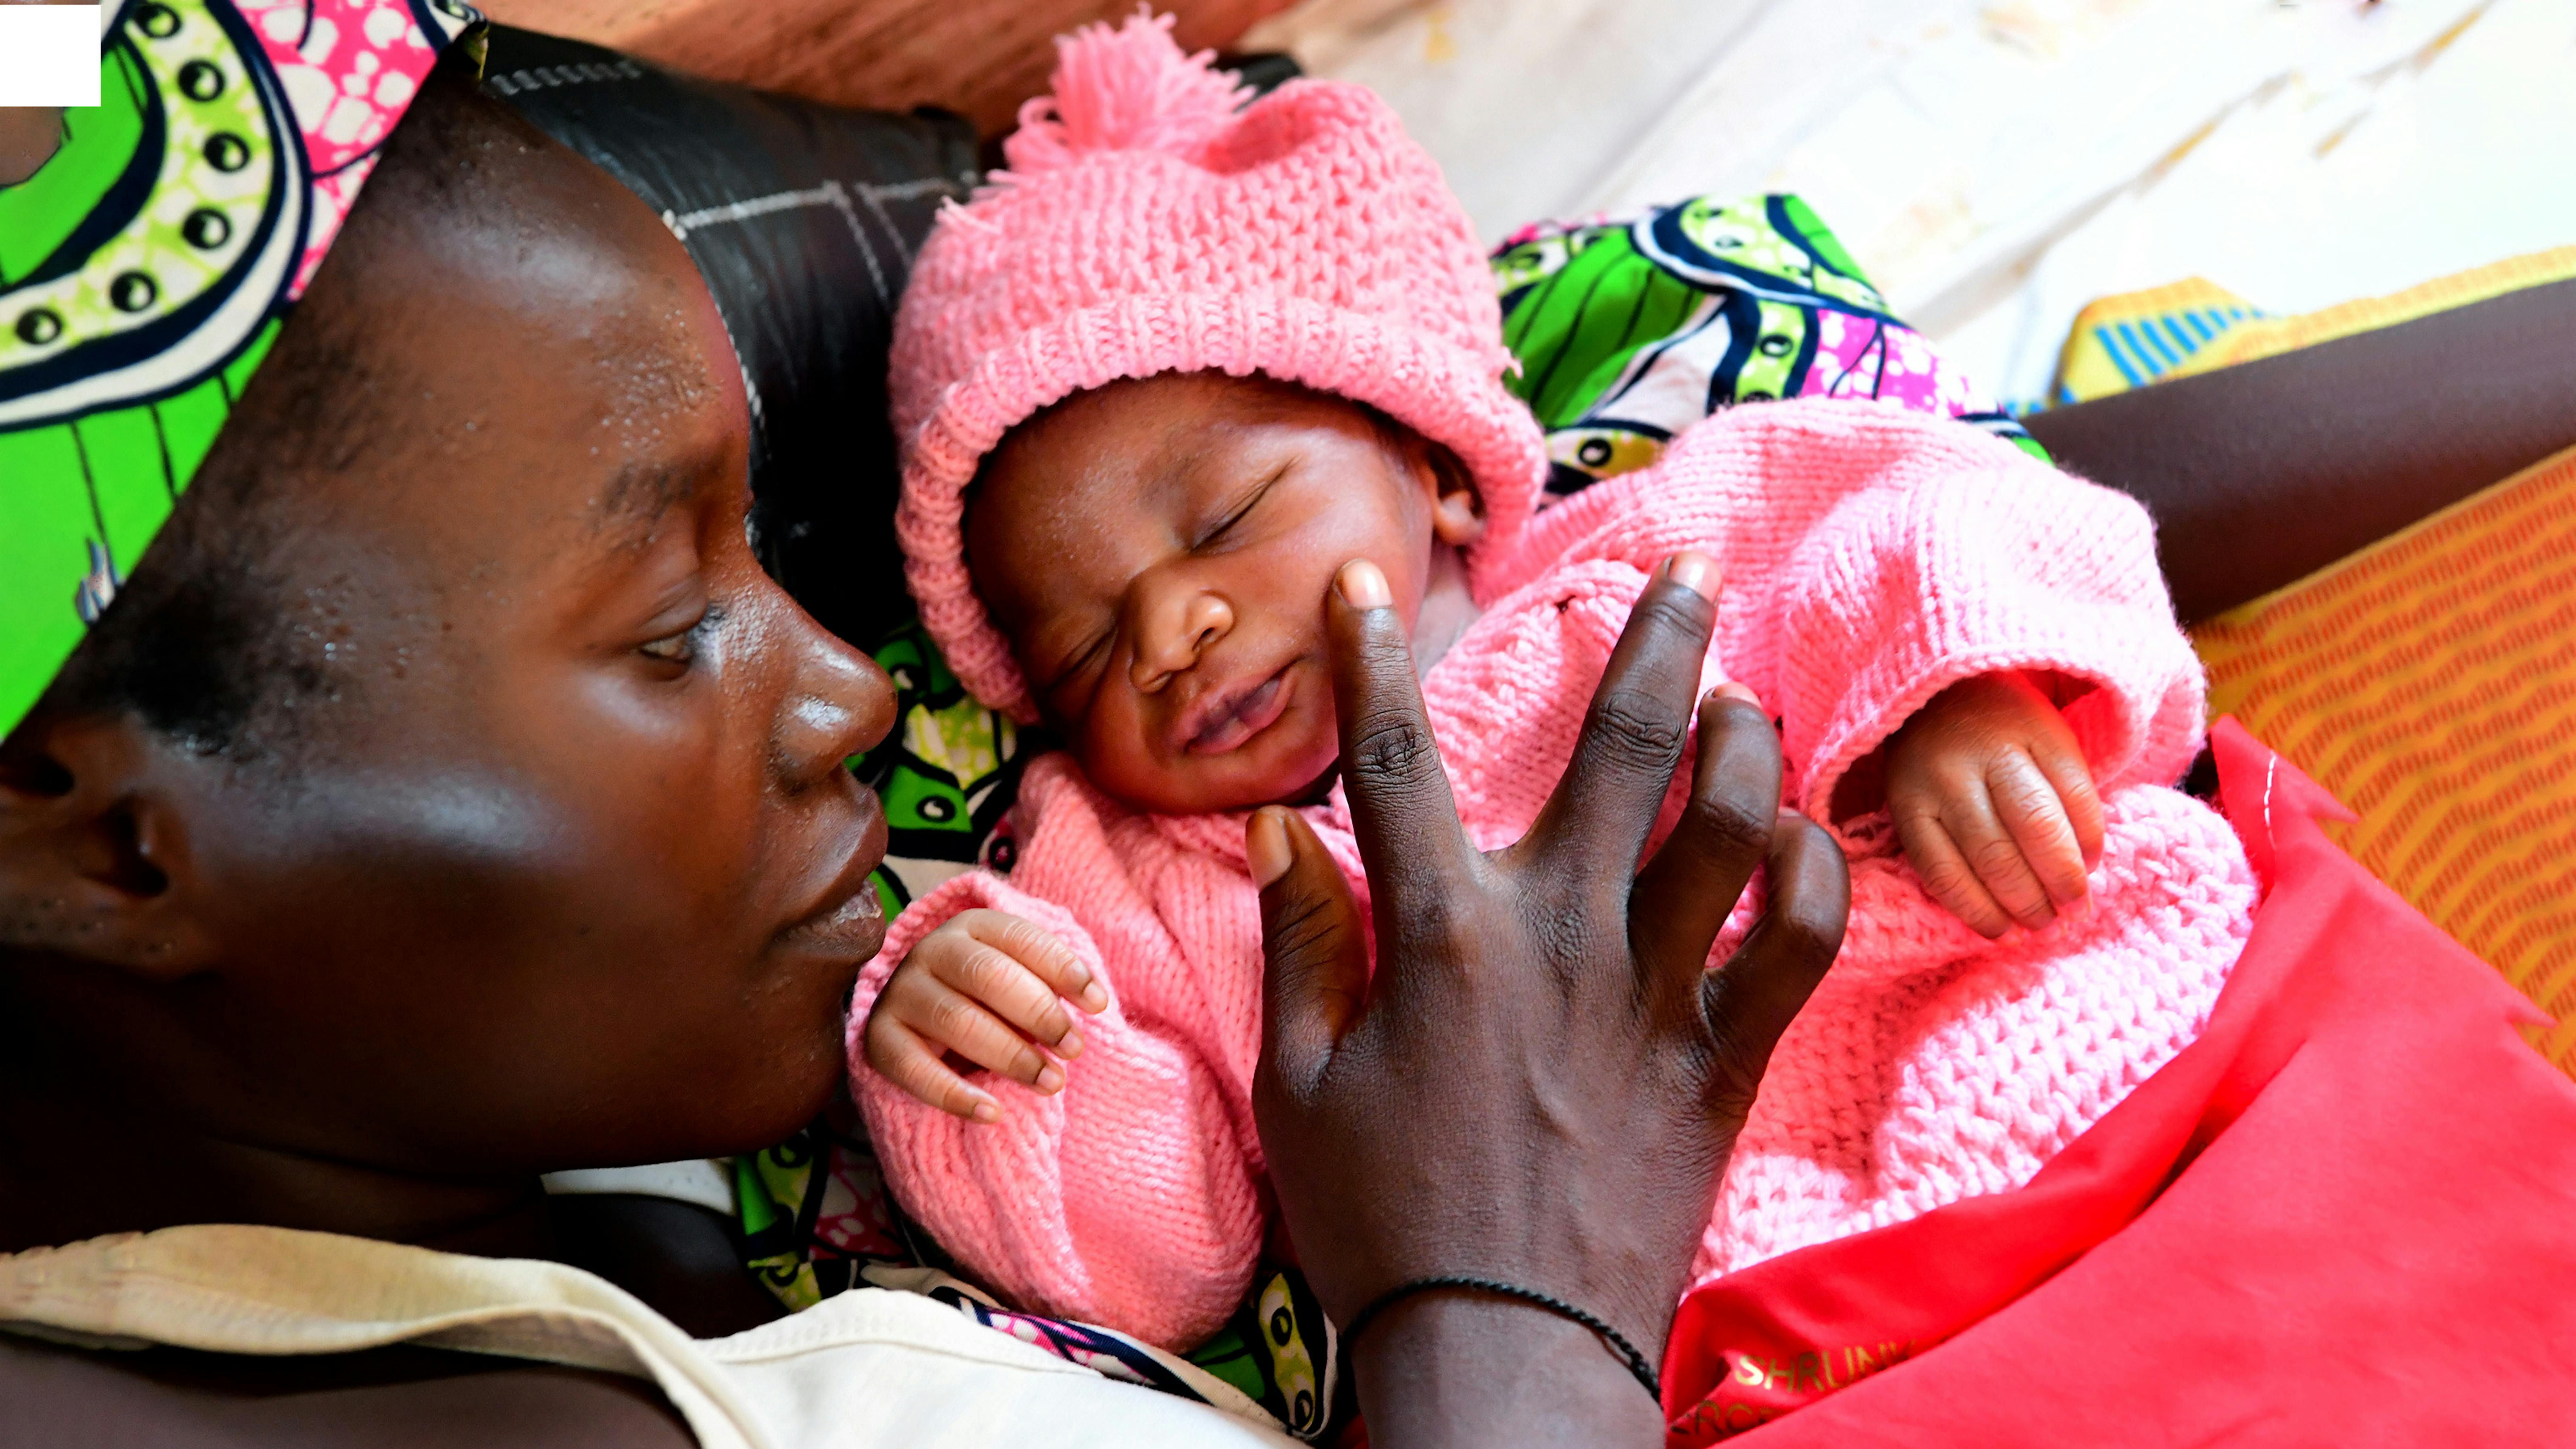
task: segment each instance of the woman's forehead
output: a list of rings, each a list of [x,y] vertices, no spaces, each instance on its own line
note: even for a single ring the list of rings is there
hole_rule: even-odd
[[[522,606],[629,554],[679,505],[718,501],[739,510],[749,454],[748,416],[722,327],[688,257],[643,204],[598,168],[502,116],[440,118],[468,144],[393,151],[206,461],[210,483],[247,486],[299,542],[277,561],[306,588],[330,587],[350,601],[377,600],[389,628],[434,597],[441,617],[476,618],[475,597]]]

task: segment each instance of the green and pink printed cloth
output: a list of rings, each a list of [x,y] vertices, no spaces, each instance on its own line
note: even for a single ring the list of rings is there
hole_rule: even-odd
[[[384,141],[442,52],[479,26],[480,16],[457,0],[113,0],[102,9],[102,105],[67,110],[61,149],[26,181],[0,190],[0,736],[17,726],[128,577],[177,503],[289,310],[330,248]]]

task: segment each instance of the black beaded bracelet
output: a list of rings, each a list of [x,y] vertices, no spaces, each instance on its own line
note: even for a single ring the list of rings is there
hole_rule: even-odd
[[[1620,1332],[1604,1320],[1578,1306],[1538,1291],[1503,1281],[1464,1275],[1443,1275],[1409,1280],[1381,1294],[1361,1309],[1341,1332],[1342,1343],[1351,1344],[1381,1312],[1405,1298],[1424,1292],[1445,1289],[1464,1289],[1511,1298],[1539,1307],[1584,1326],[1602,1338],[1647,1392],[1661,1407],[1660,1379],[1653,1364]]]

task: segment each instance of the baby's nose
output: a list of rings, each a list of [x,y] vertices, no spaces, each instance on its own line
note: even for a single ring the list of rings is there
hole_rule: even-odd
[[[1178,607],[1167,610],[1165,617],[1150,621],[1131,667],[1131,680],[1140,692],[1153,693],[1166,686],[1175,675],[1195,666],[1207,650],[1230,630],[1235,619],[1230,606],[1217,594],[1195,591],[1177,601]]]

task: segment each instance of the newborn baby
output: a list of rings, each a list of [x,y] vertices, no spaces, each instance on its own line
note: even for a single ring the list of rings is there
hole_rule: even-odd
[[[1705,1239],[1698,1269],[1711,1274],[2023,1181],[2197,1034],[2249,927],[2255,887],[2230,829],[2166,785],[2197,749],[2203,684],[2164,592],[2144,512],[1970,427],[1869,402],[1766,403],[1688,430],[1656,465],[1535,511],[1545,459],[1534,420],[1504,388],[1497,307],[1469,222],[1383,106],[1357,87],[1301,81],[1237,112],[1229,85],[1143,20],[1068,40],[1052,97],[1009,144],[1010,173],[934,232],[899,315],[893,374],[906,489],[898,526],[925,624],[977,697],[1065,737],[1023,780],[1014,873],[958,876],[904,912],[858,988],[853,1088],[898,1198],[967,1269],[1026,1307],[1186,1348],[1235,1307],[1268,1231],[1249,1089],[1261,1033],[1258,892],[1244,865],[1243,811],[1297,804],[1365,896],[1340,792],[1322,605],[1334,579],[1395,606],[1412,630],[1429,712],[1468,832],[1485,849],[1517,839],[1554,786],[1627,612],[1656,569],[1721,601],[1704,684],[1748,694],[1782,721],[1788,805],[1839,825],[1854,868],[1852,925],[1839,963],[1777,1049]]]

